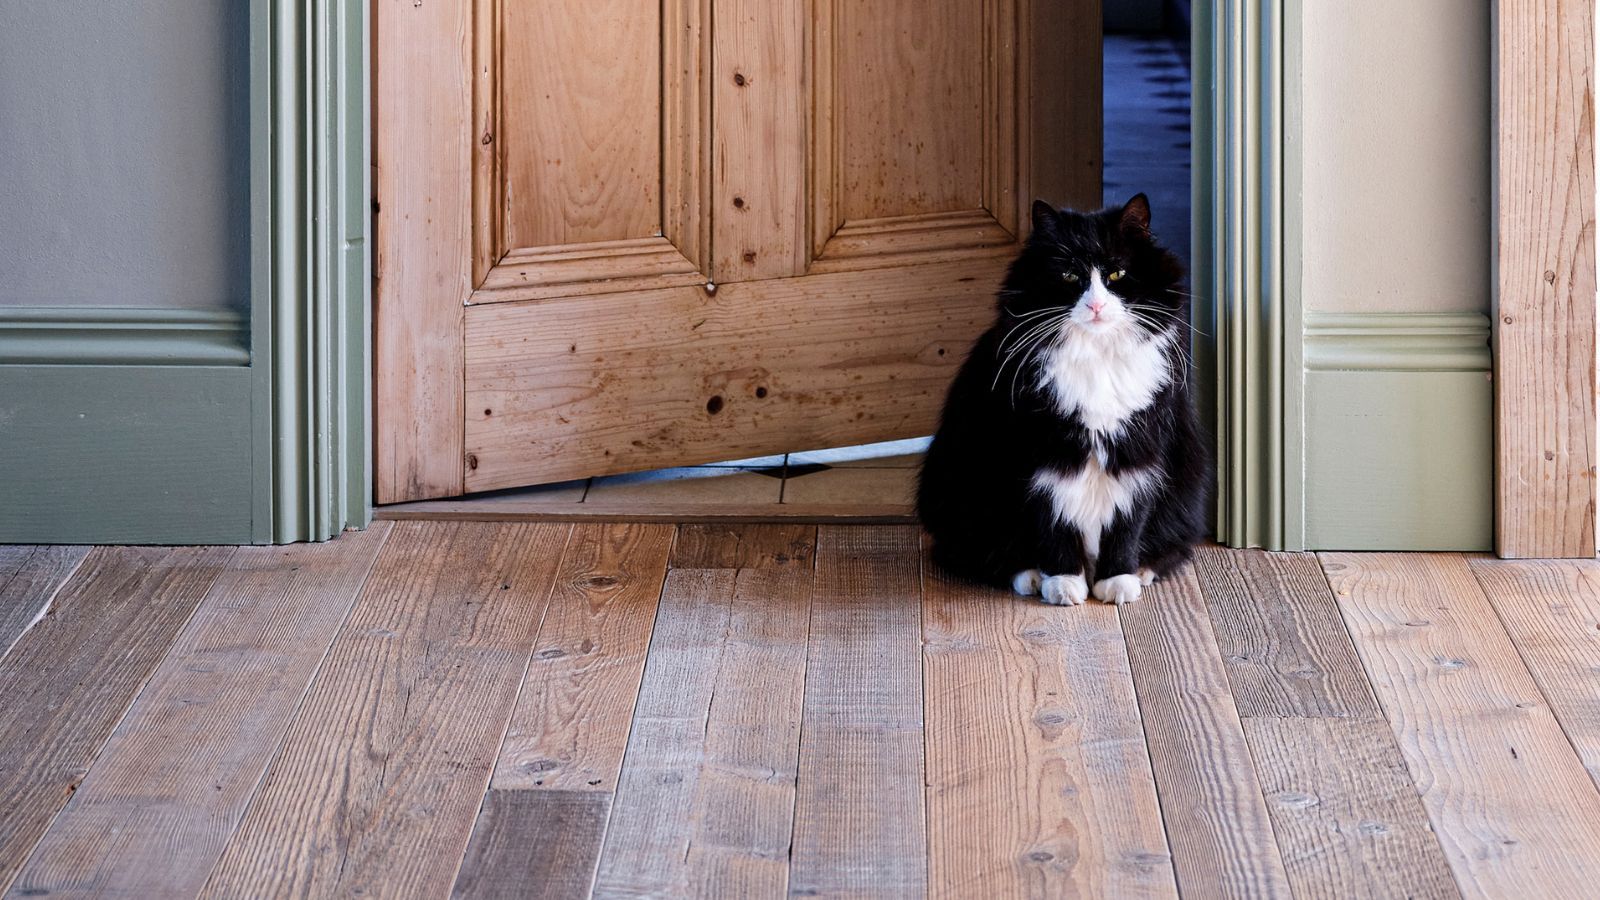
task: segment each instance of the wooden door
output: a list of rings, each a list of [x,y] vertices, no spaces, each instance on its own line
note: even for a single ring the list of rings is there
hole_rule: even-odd
[[[991,297],[1038,198],[1084,206],[1099,205],[1101,132],[1099,0],[376,0],[376,385],[377,501],[388,502],[929,433],[953,371],[991,315]]]

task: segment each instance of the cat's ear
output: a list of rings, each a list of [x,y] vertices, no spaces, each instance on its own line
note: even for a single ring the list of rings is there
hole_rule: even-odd
[[[1054,206],[1045,200],[1037,199],[1032,206],[1032,231],[1034,235],[1047,238],[1057,236],[1058,213]]]
[[[1123,233],[1141,236],[1148,236],[1149,232],[1151,212],[1147,196],[1143,193],[1139,193],[1129,200],[1124,206],[1120,215],[1120,226]]]

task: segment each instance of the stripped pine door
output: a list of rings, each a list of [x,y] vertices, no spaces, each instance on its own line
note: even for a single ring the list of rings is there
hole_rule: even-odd
[[[1096,205],[1100,188],[1100,0],[428,0],[378,0],[376,57],[376,410],[378,502],[393,502],[635,470],[929,433],[948,380],[991,314],[991,297],[1038,197],[1076,206]]]

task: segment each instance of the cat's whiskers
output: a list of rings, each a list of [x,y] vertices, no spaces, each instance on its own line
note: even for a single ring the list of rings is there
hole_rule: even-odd
[[[1015,409],[1017,381],[1022,369],[1037,357],[1038,351],[1048,344],[1052,336],[1061,332],[1045,331],[1033,340],[1028,351],[1018,363],[1014,369],[1011,383],[1008,393],[1010,403]]]

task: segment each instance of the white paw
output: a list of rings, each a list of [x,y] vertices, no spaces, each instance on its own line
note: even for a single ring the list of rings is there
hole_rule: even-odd
[[[1137,572],[1140,584],[1144,586],[1148,586],[1158,580],[1158,575],[1152,569],[1146,568],[1142,568]]]
[[[1036,569],[1029,569],[1017,573],[1012,580],[1012,588],[1015,593],[1025,596],[1037,595],[1040,591],[1041,585],[1044,579],[1043,573]]]
[[[1093,593],[1096,598],[1104,602],[1119,605],[1132,602],[1140,598],[1142,589],[1141,576],[1133,574],[1124,574],[1095,582]]]
[[[1082,574],[1074,575],[1058,575],[1044,578],[1040,588],[1041,597],[1045,603],[1053,605],[1079,605],[1085,602],[1089,594],[1088,584]]]

